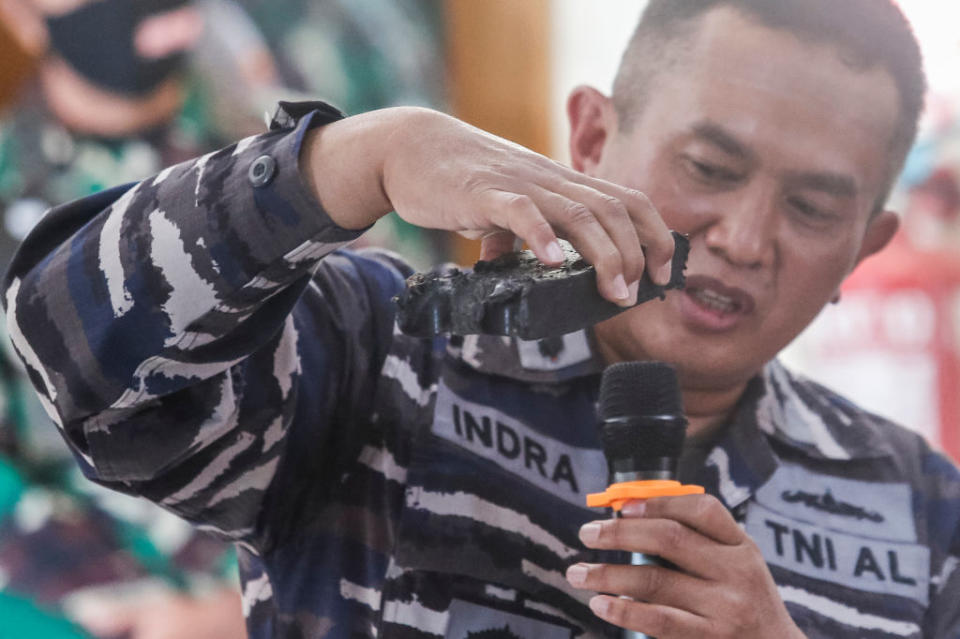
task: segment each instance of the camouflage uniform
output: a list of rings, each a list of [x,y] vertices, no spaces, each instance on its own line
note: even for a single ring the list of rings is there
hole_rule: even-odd
[[[600,363],[588,332],[567,335],[560,351],[541,352],[538,344],[488,337],[419,340],[395,331],[392,301],[410,270],[388,253],[337,250],[359,234],[334,225],[303,185],[296,161],[306,129],[339,117],[333,110],[314,103],[318,110],[296,120],[289,115],[310,110],[302,104],[275,120],[273,131],[173,168],[132,187],[122,187],[53,211],[25,244],[10,272],[6,297],[13,340],[87,474],[108,486],[144,495],[239,544],[250,637],[619,636],[619,631],[596,620],[586,606],[587,594],[568,587],[563,572],[572,562],[602,559],[578,544],[578,526],[602,514],[584,508],[584,495],[605,485],[606,471],[594,424]],[[790,612],[810,637],[955,637],[960,630],[960,473],[917,436],[863,412],[815,383],[793,377],[774,361],[751,382],[728,427],[696,479],[727,506],[762,548]]]
[[[16,598],[28,598],[32,604],[52,615],[72,617],[107,598],[134,597],[160,592],[202,590],[221,586],[235,571],[234,554],[211,536],[193,531],[181,521],[146,502],[111,493],[80,476],[60,440],[57,452],[48,448],[42,434],[56,429],[31,409],[32,392],[0,351],[0,400],[6,410],[0,411],[0,594]],[[18,610],[27,610],[24,603]]]

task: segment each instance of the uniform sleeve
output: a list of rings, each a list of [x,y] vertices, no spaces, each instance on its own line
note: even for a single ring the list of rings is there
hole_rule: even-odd
[[[924,467],[928,489],[924,502],[932,552],[930,591],[930,603],[923,636],[933,639],[953,639],[960,636],[960,469],[941,453],[928,450],[924,462]]]
[[[340,254],[322,269],[320,260],[360,234],[336,226],[301,182],[297,156],[307,129],[334,118],[316,110],[296,123],[165,170],[157,176],[52,210],[24,243],[7,273],[5,300],[9,332],[46,409],[62,431],[86,474],[100,483],[148,497],[191,521],[231,539],[254,543],[263,529],[264,497],[284,460],[291,431],[298,432],[298,446],[318,447],[331,438],[334,419],[345,424],[359,408],[346,406],[348,399],[369,396],[379,344],[390,337],[388,299],[402,282],[402,274],[385,261]],[[315,447],[314,463],[323,463],[323,451]]]
[[[951,551],[946,560],[940,567],[939,573],[934,575],[931,589],[935,595],[931,606],[930,623],[931,631],[925,635],[935,639],[952,639],[960,636],[960,530],[953,543]]]

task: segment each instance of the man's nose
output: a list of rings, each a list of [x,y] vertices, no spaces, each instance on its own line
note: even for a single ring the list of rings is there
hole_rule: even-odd
[[[758,185],[729,194],[706,234],[706,243],[709,250],[722,257],[734,266],[755,269],[772,264],[776,257],[779,217],[776,204],[777,196],[774,188]]]

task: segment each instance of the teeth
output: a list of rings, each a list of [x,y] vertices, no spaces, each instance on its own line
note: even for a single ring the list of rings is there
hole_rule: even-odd
[[[701,304],[709,308],[720,312],[731,313],[737,310],[737,303],[731,298],[711,290],[705,289],[702,289],[692,292],[692,296],[696,298]]]

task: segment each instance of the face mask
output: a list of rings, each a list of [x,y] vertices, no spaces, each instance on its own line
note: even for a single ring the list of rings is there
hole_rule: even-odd
[[[139,96],[146,95],[183,66],[184,54],[180,53],[157,59],[143,58],[135,53],[134,38],[137,27],[144,19],[188,4],[188,0],[95,0],[67,14],[47,18],[51,47],[77,72],[93,84],[120,94]]]

